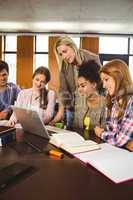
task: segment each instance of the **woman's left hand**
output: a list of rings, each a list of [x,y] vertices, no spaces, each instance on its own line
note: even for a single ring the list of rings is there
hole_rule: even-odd
[[[104,129],[97,126],[94,128],[94,130],[96,135],[101,138],[101,135],[104,130]]]

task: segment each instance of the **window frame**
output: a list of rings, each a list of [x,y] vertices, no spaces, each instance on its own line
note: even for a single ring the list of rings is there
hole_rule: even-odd
[[[127,43],[128,47],[127,46],[128,50],[127,54],[112,54],[106,53],[108,54],[103,53],[99,53],[100,60],[103,65],[104,60],[105,61],[109,61],[113,59],[120,59],[124,60],[127,64],[128,66],[129,62],[129,57],[132,56],[133,56],[133,54],[130,54],[130,40],[131,36],[127,36],[128,40],[128,45]],[[115,35],[114,36],[115,38]],[[117,35],[116,36],[117,38]]]
[[[16,51],[10,51],[6,50],[6,35],[3,35],[3,47],[2,54],[2,58],[6,63],[5,57],[6,59],[6,55],[12,55],[10,54],[16,55],[16,61],[15,65],[16,69],[15,70],[16,72],[15,79],[11,79],[10,81],[16,84],[17,82],[17,44],[16,47]],[[10,72],[10,64],[9,66],[9,78],[10,76],[11,73]],[[16,44],[17,42],[17,35],[16,37]],[[10,78],[7,79],[9,80]]]
[[[34,56],[38,55],[36,54],[41,55],[47,55],[49,58],[49,51],[37,51],[37,38],[35,34],[34,43],[35,47],[34,45],[35,49],[34,47]],[[36,58],[35,61],[33,65],[33,71],[38,67],[40,66],[36,66]],[[48,39],[49,41],[49,36]],[[49,67],[49,66],[48,65],[48,67]]]

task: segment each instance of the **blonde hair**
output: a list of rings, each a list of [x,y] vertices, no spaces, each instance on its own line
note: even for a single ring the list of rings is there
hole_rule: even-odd
[[[115,83],[115,89],[114,96],[115,96],[118,103],[119,108],[118,109],[118,118],[122,117],[127,104],[127,96],[129,88],[133,86],[133,82],[131,78],[127,64],[123,61],[119,59],[115,59],[111,61],[110,61],[103,66],[100,71],[100,75],[102,73],[104,73],[110,76],[114,79]],[[107,98],[107,106],[109,110],[109,111],[108,115],[110,116],[112,108],[112,98],[108,93]],[[121,100],[121,101],[118,100],[122,99]]]
[[[59,66],[59,68],[60,70],[64,62],[67,68],[68,64],[69,65],[66,61],[62,59],[62,58],[59,54],[58,50],[57,49],[60,45],[64,45],[68,46],[74,50],[75,54],[75,58],[77,62],[77,64],[81,65],[80,64],[82,63],[82,59],[83,59],[79,52],[79,51],[76,45],[72,39],[70,37],[66,36],[62,36],[58,38],[54,46],[54,52],[56,56],[57,62]]]

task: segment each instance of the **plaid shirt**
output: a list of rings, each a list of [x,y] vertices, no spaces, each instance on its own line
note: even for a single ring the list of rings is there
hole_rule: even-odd
[[[108,119],[106,119],[106,131],[102,132],[101,138],[105,141],[113,145],[119,146],[120,147],[126,144],[129,140],[133,139],[133,96],[129,98],[124,114],[124,116],[120,119],[116,119],[115,114],[116,116],[117,108],[117,103],[115,100],[112,109],[111,117]]]

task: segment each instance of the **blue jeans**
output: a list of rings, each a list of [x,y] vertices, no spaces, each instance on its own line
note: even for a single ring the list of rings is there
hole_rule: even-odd
[[[71,129],[73,125],[74,116],[74,112],[67,109],[66,110],[66,125],[67,129]]]

